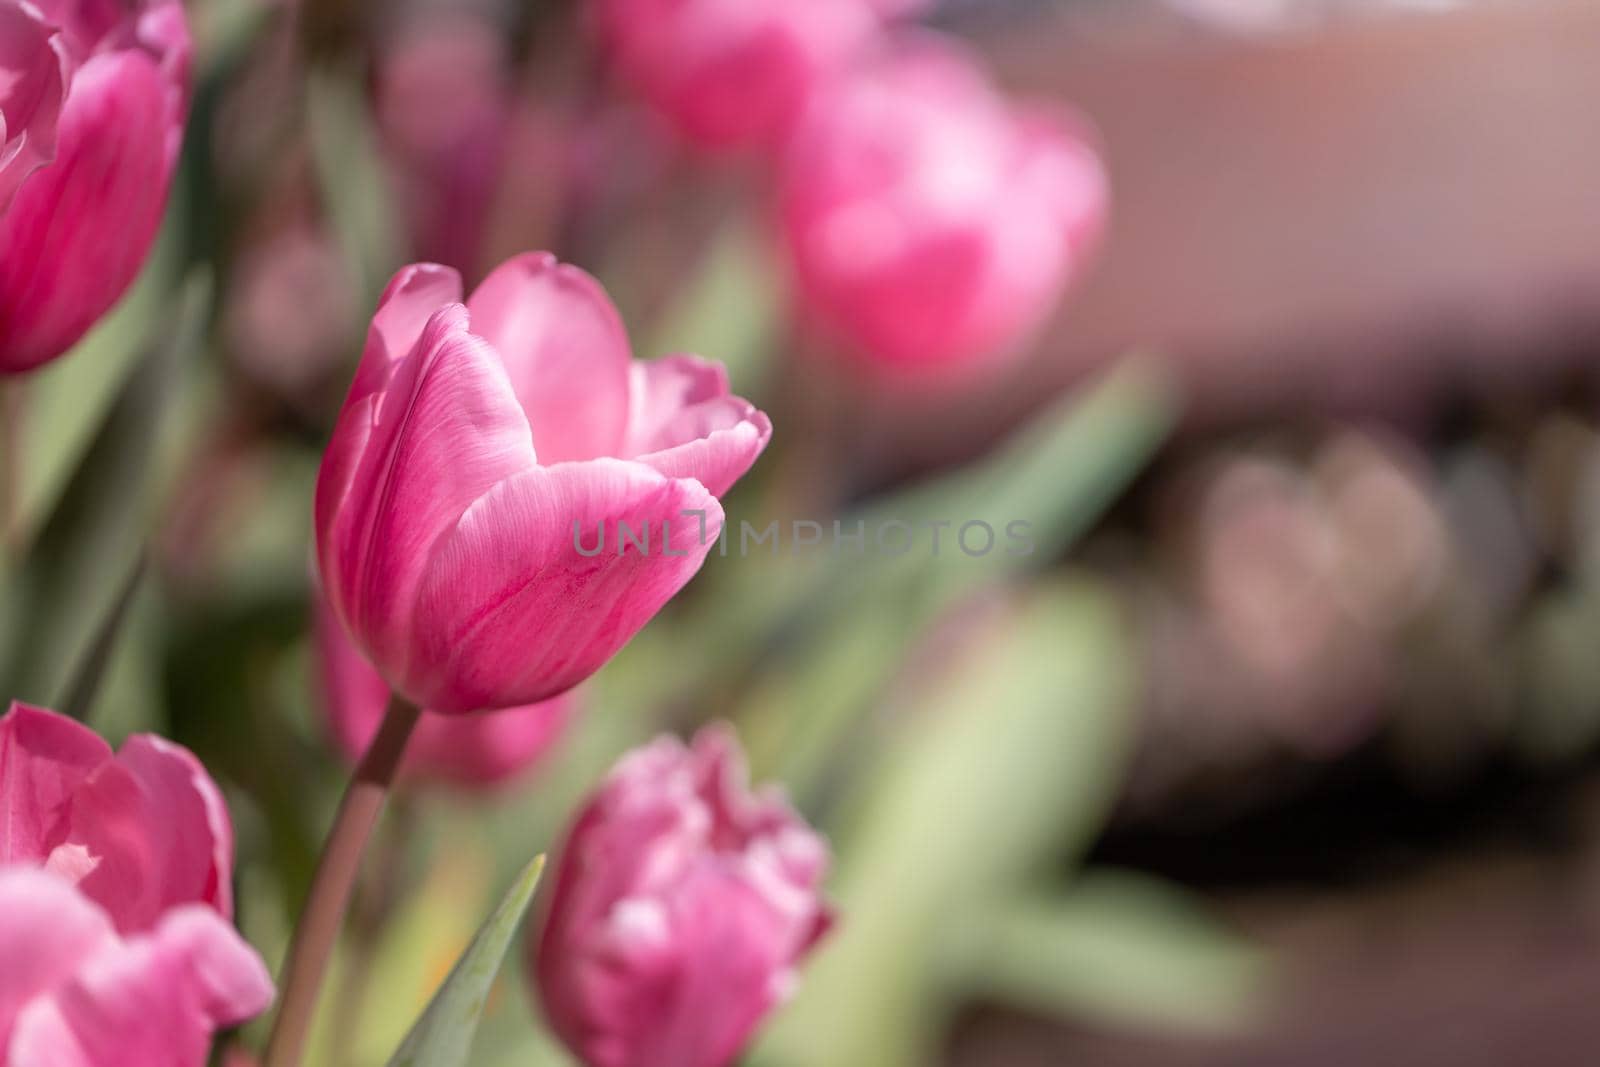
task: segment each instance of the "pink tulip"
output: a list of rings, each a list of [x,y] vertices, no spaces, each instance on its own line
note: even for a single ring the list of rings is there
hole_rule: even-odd
[[[189,903],[169,908],[148,928],[129,934],[84,888],[52,872],[24,867],[0,868],[0,1030],[0,1062],[9,1067],[200,1067],[206,1062],[213,1031],[262,1013],[273,998],[272,983],[261,960],[220,914],[204,904]]]
[[[831,914],[818,893],[827,861],[827,844],[797,816],[779,794],[749,791],[737,742],[727,729],[704,729],[689,748],[672,738],[661,739],[624,757],[581,811],[558,858],[555,886],[540,937],[529,940],[530,962],[548,1019],[560,1038],[588,1067],[722,1067],[738,1055],[764,1017],[796,987],[798,964],[829,926]]]
[[[390,687],[419,706],[448,714],[537,703],[568,690],[598,669],[696,573],[720,532],[723,514],[718,498],[751,466],[771,435],[767,416],[730,392],[723,368],[687,355],[635,364],[618,314],[594,279],[546,254],[526,254],[499,266],[463,305],[457,272],[434,265],[412,265],[396,275],[380,302],[359,369],[323,461],[317,492],[316,521],[322,586],[341,622]]]
[[[0,0],[0,108],[6,141],[0,164],[0,374],[24,372],[64,353],[120,298],[141,267],[158,228],[179,149],[186,108],[190,41],[181,4],[174,0],[36,0],[31,6]],[[61,31],[50,42],[61,58],[53,74],[40,47],[36,12]]]
[[[546,756],[558,741],[578,702],[574,690],[542,703],[464,716],[448,716],[426,713],[418,723],[406,749],[402,771],[418,780],[478,790],[508,782],[531,769]],[[389,696],[389,687],[348,638],[324,599],[319,599],[315,629],[317,649],[326,698],[327,723],[336,745],[352,763],[357,762],[378,731]]]
[[[94,732],[61,714],[15,702],[0,720],[0,866],[22,865],[43,868],[73,884],[107,914],[119,933],[149,930],[169,910],[190,903],[205,904],[225,918],[231,917],[232,829],[223,798],[199,761],[189,751],[153,735],[135,735],[116,753]]]
[[[1107,182],[1098,157],[1072,125],[1040,109],[1013,106],[990,86],[975,63],[948,45],[921,38],[885,53],[822,93],[808,112],[786,155],[779,196],[780,220],[803,308],[858,362],[894,378],[952,378],[1015,352],[1051,311],[1070,279],[1078,273],[1107,213]]]
[[[619,75],[691,141],[708,149],[772,144],[785,133],[818,85],[834,75],[872,39],[881,21],[877,0],[597,0],[597,23]]]
[[[508,54],[504,36],[489,21],[458,10],[411,25],[380,54],[376,82],[377,120],[412,235],[411,247],[416,256],[450,265],[470,274],[477,268],[497,184],[502,173],[512,115]]]

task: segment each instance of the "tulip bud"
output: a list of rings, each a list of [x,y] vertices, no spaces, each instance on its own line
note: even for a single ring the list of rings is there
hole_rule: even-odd
[[[859,52],[880,26],[882,0],[649,0],[596,0],[599,29],[619,75],[693,143],[710,149],[775,144],[801,112],[813,91]]]
[[[436,265],[415,265],[398,273],[379,303],[362,361],[321,466],[315,517],[321,584],[339,620],[390,687],[418,706],[449,714],[538,703],[570,689],[602,666],[696,573],[722,529],[721,495],[751,466],[771,435],[768,417],[730,392],[723,368],[687,355],[635,364],[617,311],[593,278],[543,253],[514,258],[496,269],[463,304],[459,275]]]
[[[661,739],[624,757],[580,812],[558,857],[554,890],[540,936],[529,941],[530,964],[549,1023],[567,1045],[588,1067],[723,1067],[740,1052],[764,1017],[794,989],[797,965],[828,927],[832,916],[818,893],[827,860],[827,845],[775,792],[750,792],[737,742],[728,730],[710,727],[686,747],[673,738]]]
[[[402,773],[420,781],[471,790],[485,789],[512,781],[542,760],[559,740],[579,701],[574,690],[540,703],[464,716],[445,716],[425,712],[407,744]],[[319,599],[315,628],[316,644],[326,698],[324,704],[328,728],[334,742],[352,764],[358,761],[378,731],[389,697],[389,687],[349,640],[325,600]]]
[[[0,0],[0,136],[6,139],[0,151],[0,374],[25,372],[67,351],[122,295],[141,267],[159,226],[179,149],[186,110],[190,42],[181,4],[173,0],[118,0],[90,5],[53,0],[26,5]],[[60,29],[41,51],[39,20]]]
[[[925,38],[884,53],[819,94],[786,153],[778,200],[781,227],[803,309],[857,361],[893,379],[959,377],[1016,351],[1050,313],[1067,283],[1078,272],[1106,214],[1107,182],[1098,157],[1071,124],[1043,110],[1015,106],[992,89],[975,63],[951,47]]]

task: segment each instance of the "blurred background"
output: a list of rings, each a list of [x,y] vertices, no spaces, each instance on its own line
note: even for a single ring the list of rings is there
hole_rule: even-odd
[[[1574,0],[945,0],[923,21],[969,41],[1009,92],[1068,101],[1090,120],[1110,178],[1111,214],[1099,250],[1026,353],[951,394],[888,390],[818,361],[774,246],[763,182],[748,162],[694,153],[606,76],[574,3],[194,0],[197,94],[165,236],[136,290],[77,352],[31,382],[23,508],[32,554],[7,593],[0,679],[19,698],[72,706],[110,736],[156,728],[195,748],[227,788],[239,831],[242,928],[275,964],[346,772],[329,734],[310,627],[310,487],[379,291],[401,263],[433,258],[476,280],[509,253],[544,247],[598,275],[620,305],[639,357],[689,349],[729,363],[735,389],[774,415],[774,445],[728,502],[730,521],[1028,520],[1038,550],[1027,557],[784,551],[714,555],[689,589],[582,692],[583,709],[536,767],[487,794],[412,783],[391,812],[340,961],[342,997],[319,1038],[323,1064],[381,1064],[520,862],[555,843],[572,805],[629,744],[721,717],[735,722],[760,779],[780,781],[834,841],[841,924],[747,1062],[764,1067],[1588,1064],[1600,1027],[1600,209],[1600,4]],[[484,1065],[562,1064],[510,968],[474,1057]]]

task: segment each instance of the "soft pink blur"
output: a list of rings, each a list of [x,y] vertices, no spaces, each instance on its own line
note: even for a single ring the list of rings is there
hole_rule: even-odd
[[[619,76],[694,144],[717,149],[776,143],[794,122],[815,90],[847,64],[873,39],[882,18],[883,0],[775,0],[757,4],[745,0],[595,0],[596,21]]]
[[[541,703],[465,716],[445,716],[425,712],[407,745],[403,773],[412,778],[467,789],[480,789],[504,784],[528,772],[542,760],[558,742],[579,701],[576,689]],[[324,598],[319,597],[314,627],[328,731],[349,762],[359,760],[379,728],[389,696],[388,686],[349,640]]]
[[[72,719],[44,709],[15,702],[0,722],[0,864],[41,867],[69,880],[105,910],[121,933],[148,929],[167,909],[193,901],[209,905],[225,918],[231,917],[232,826],[221,794],[198,760],[189,751],[153,735],[135,735],[115,754],[100,736]]]
[[[1081,268],[1105,220],[1107,179],[1089,139],[1073,119],[1042,107],[1018,106],[999,95],[973,60],[951,45],[921,33],[899,43],[817,97],[787,152],[778,199],[781,228],[805,317],[859,363],[898,380],[958,377],[1019,351]]]
[[[738,1055],[766,1014],[789,995],[799,980],[795,969],[832,921],[819,892],[828,858],[827,846],[776,793],[749,791],[741,754],[730,730],[703,729],[690,747],[666,737],[623,758],[579,815],[558,859],[554,890],[541,934],[528,940],[529,960],[549,1022],[572,1051],[590,1067],[722,1067]]]
[[[536,703],[572,688],[604,664],[695,574],[722,529],[720,497],[751,466],[771,435],[768,417],[730,392],[723,368],[687,355],[634,364],[622,321],[597,281],[547,254],[526,254],[499,266],[465,302],[458,273],[428,263],[402,269],[382,297],[362,360],[319,472],[316,508],[320,578],[335,612],[391,688],[423,707],[450,714]],[[617,523],[652,531],[649,551],[622,550]],[[579,553],[575,533],[591,548],[601,524],[611,539],[598,554]]]
[[[255,1016],[271,1003],[272,983],[260,959],[230,925],[233,832],[221,795],[198,761],[184,749],[147,734],[131,738],[116,755],[95,733],[62,715],[15,703],[0,721],[0,961],[0,1064],[64,1067],[204,1064],[213,1030]]]
[[[212,1032],[262,1013],[272,1000],[272,983],[260,959],[221,916],[204,905],[190,904],[168,909],[150,929],[134,934],[120,933],[105,911],[68,881],[42,870],[0,867],[0,958],[7,962],[0,980],[0,1061],[15,1067],[199,1067],[207,1062]]]
[[[64,353],[120,298],[143,264],[159,225],[179,150],[186,111],[190,42],[182,6],[174,0],[83,4],[60,0],[41,0],[32,6],[61,31],[51,45],[61,52],[59,67],[52,71],[28,9],[0,0],[0,103],[5,142],[0,157],[0,197],[0,373],[22,373]],[[57,77],[66,94],[56,115]]]
[[[476,268],[506,152],[512,113],[509,61],[505,38],[491,22],[462,11],[406,24],[380,51],[376,73],[376,117],[410,231],[412,257],[451,265],[472,277]]]

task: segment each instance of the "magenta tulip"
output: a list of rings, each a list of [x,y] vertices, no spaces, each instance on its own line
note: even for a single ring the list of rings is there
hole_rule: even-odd
[[[182,6],[174,0],[35,1],[31,6],[0,0],[0,122],[6,142],[0,161],[0,374],[25,372],[64,353],[122,296],[142,265],[158,228],[179,149],[186,110],[190,43]],[[60,61],[52,73],[39,46],[39,14],[59,31],[49,45]]]
[[[575,689],[542,703],[464,716],[422,715],[406,748],[402,772],[414,780],[472,790],[489,788],[513,781],[536,766],[558,742],[578,702]],[[388,686],[347,637],[325,600],[319,600],[315,631],[318,659],[324,688],[327,727],[336,745],[352,763],[357,762],[377,733],[389,696]]]
[[[832,921],[818,890],[827,864],[827,846],[776,793],[749,791],[737,742],[726,729],[712,728],[700,732],[690,748],[668,737],[634,752],[621,761],[580,813],[560,853],[554,890],[540,936],[529,941],[530,963],[550,1025],[587,1067],[723,1067],[740,1052],[764,1017],[796,987],[796,967]]]
[[[689,140],[707,148],[723,148],[774,144],[789,128],[817,87],[849,62],[873,37],[880,24],[879,0],[665,0],[596,0],[597,23],[618,75]]]
[[[23,865],[44,868],[74,884],[107,914],[120,933],[147,930],[168,910],[187,903],[205,904],[225,918],[231,917],[232,828],[222,795],[197,759],[185,749],[152,735],[135,735],[115,754],[97,734],[75,721],[45,709],[14,703],[0,722],[0,866]]]
[[[499,266],[463,305],[459,275],[435,264],[402,269],[382,297],[357,374],[322,464],[315,514],[322,585],[340,621],[392,689],[420,707],[446,714],[533,704],[563,693],[596,671],[696,573],[722,528],[720,497],[751,466],[771,435],[767,416],[729,392],[723,368],[687,355],[634,364],[619,315],[594,279],[546,254],[527,254]]]
[[[203,1067],[215,1029],[245,1021],[265,1010],[272,998],[272,983],[261,960],[216,911],[200,903],[168,908],[150,928],[129,934],[82,887],[48,870],[0,867],[0,1028],[0,1062],[9,1067]]]
[[[1072,125],[1045,110],[1014,106],[996,92],[966,55],[931,38],[919,37],[879,56],[822,93],[807,114],[785,157],[779,197],[780,220],[804,312],[845,352],[864,366],[897,379],[956,377],[1016,352],[1054,307],[1068,282],[1077,274],[1104,221],[1108,183],[1096,153]]]

